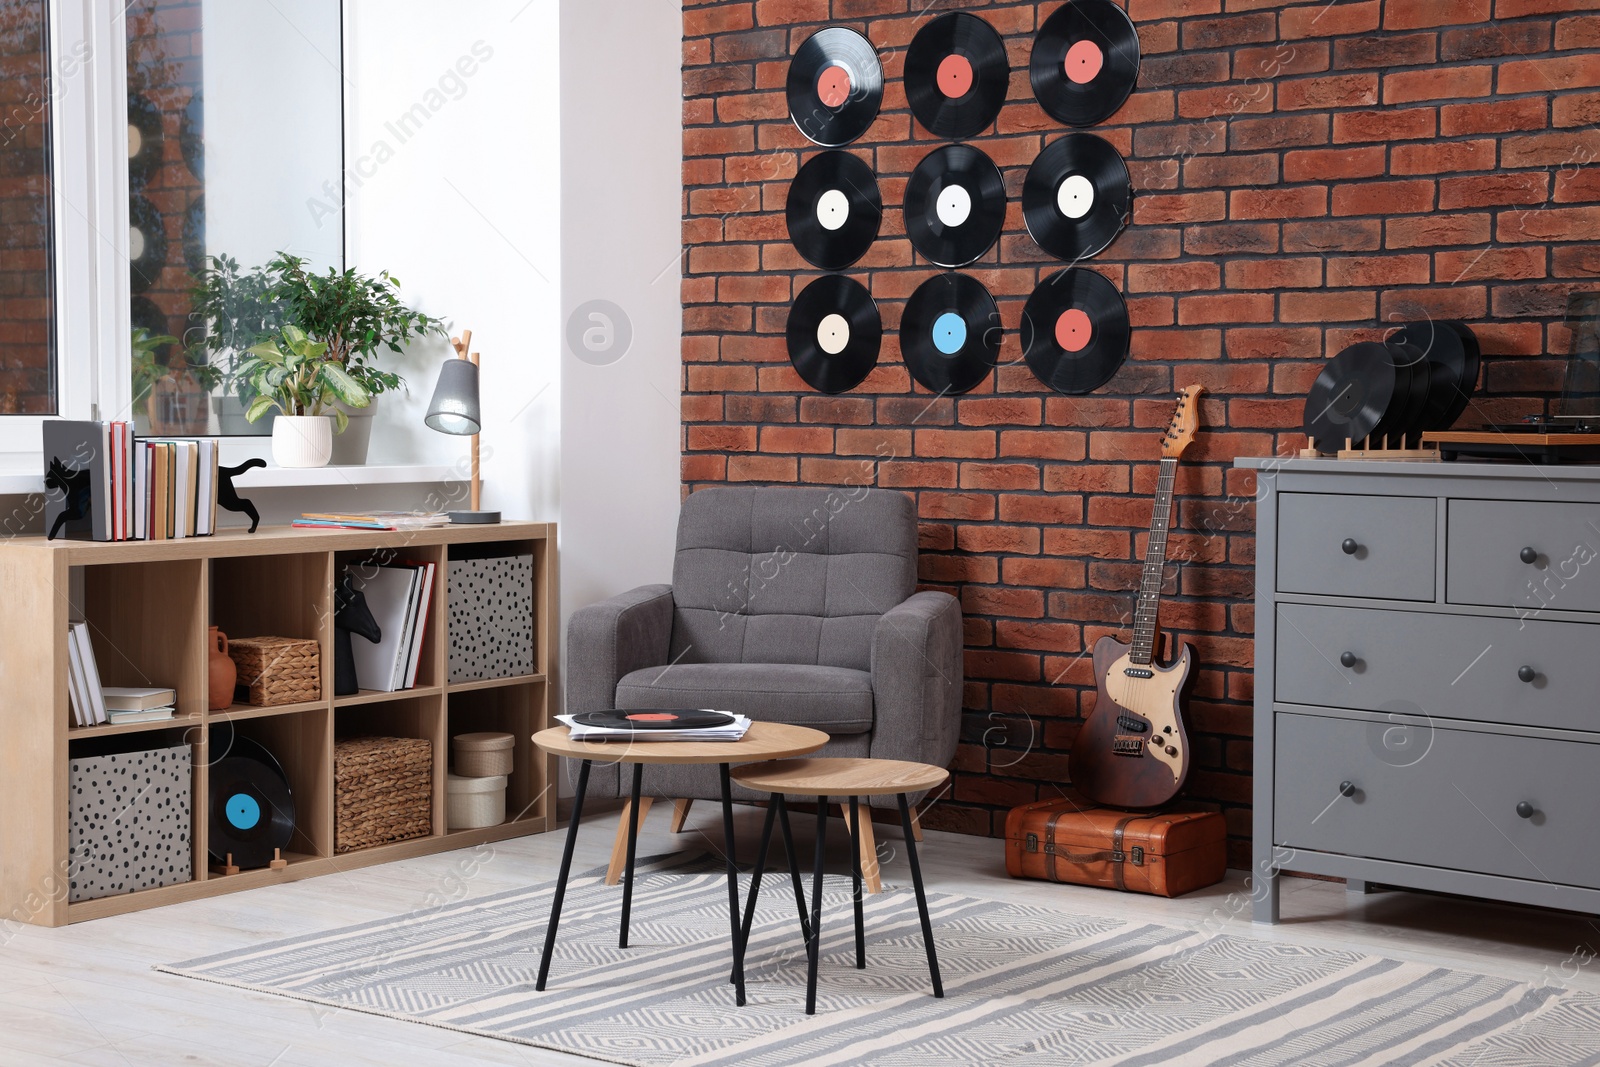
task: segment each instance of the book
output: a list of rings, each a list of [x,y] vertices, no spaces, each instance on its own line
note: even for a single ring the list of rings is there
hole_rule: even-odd
[[[345,528],[390,531],[435,528],[451,525],[447,514],[441,513],[409,512],[369,512],[348,514],[328,513],[305,513],[292,525],[304,528]]]
[[[83,672],[83,668],[75,634],[69,624],[67,640],[69,667],[68,683],[69,701],[75,725],[82,727],[90,725],[93,717],[92,706],[87,700]]]
[[[358,683],[362,689],[392,692],[399,688],[397,663],[403,663],[408,646],[407,637],[408,614],[414,612],[415,599],[414,588],[419,579],[415,568],[353,564],[345,568],[354,588],[364,593],[368,607],[380,629],[380,640],[372,643],[358,637],[353,642],[353,656]]]
[[[420,660],[420,650],[426,634],[435,568],[432,562],[423,564],[422,586],[409,654],[409,663],[404,688],[415,688]]]
[[[176,694],[173,689],[156,687],[104,687],[102,693],[108,712],[128,712],[149,710],[175,704]]]
[[[101,682],[94,654],[88,626],[85,622],[72,623],[72,634],[78,646],[78,651],[83,671],[83,678],[86,700],[92,709],[89,725],[101,724],[107,722],[107,710],[103,699]]]
[[[171,706],[160,707],[135,711],[114,711],[108,712],[109,723],[113,725],[172,720],[175,716],[175,708]]]

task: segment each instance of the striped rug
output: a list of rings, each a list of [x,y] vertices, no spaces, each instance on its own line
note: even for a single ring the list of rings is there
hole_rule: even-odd
[[[825,899],[825,940],[816,1017],[804,1016],[805,959],[788,879],[765,880],[748,961],[749,1005],[735,1009],[730,985],[725,875],[703,857],[673,857],[644,867],[635,888],[632,948],[616,948],[620,890],[603,885],[603,868],[575,877],[569,889],[550,985],[543,995],[532,990],[552,888],[549,884],[161,967],[169,973],[631,1065],[778,1067],[872,1064],[918,1067],[1117,1065],[1284,1065],[1517,1067],[1600,1063],[1600,996],[1380,957],[1096,917],[950,894],[929,894],[947,998],[931,998],[914,898],[903,885],[867,899],[868,969],[854,970],[848,878],[829,878]]]

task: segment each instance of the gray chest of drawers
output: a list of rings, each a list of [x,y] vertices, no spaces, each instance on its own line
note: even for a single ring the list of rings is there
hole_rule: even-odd
[[[1253,919],[1278,921],[1278,873],[1287,870],[1342,877],[1357,889],[1374,882],[1600,913],[1600,468],[1253,459],[1240,462],[1258,471],[1256,604]]]

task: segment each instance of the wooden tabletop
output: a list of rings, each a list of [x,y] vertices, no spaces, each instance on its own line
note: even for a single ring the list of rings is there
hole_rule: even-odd
[[[814,796],[870,796],[924,792],[942,785],[950,775],[945,769],[915,762],[861,758],[808,758],[785,760],[737,769],[732,772],[733,779],[751,789],[772,793]]]
[[[532,736],[533,743],[552,755],[606,762],[657,764],[700,764],[745,763],[775,760],[815,752],[829,742],[830,736],[815,729],[769,722],[754,722],[741,740],[734,742],[678,742],[644,741],[573,742],[566,726],[551,727]]]

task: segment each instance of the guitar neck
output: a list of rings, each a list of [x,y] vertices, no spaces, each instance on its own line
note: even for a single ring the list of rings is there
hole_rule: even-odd
[[[1135,613],[1131,662],[1142,665],[1151,663],[1154,657],[1160,599],[1178,460],[1174,457],[1161,459],[1149,538]]]

